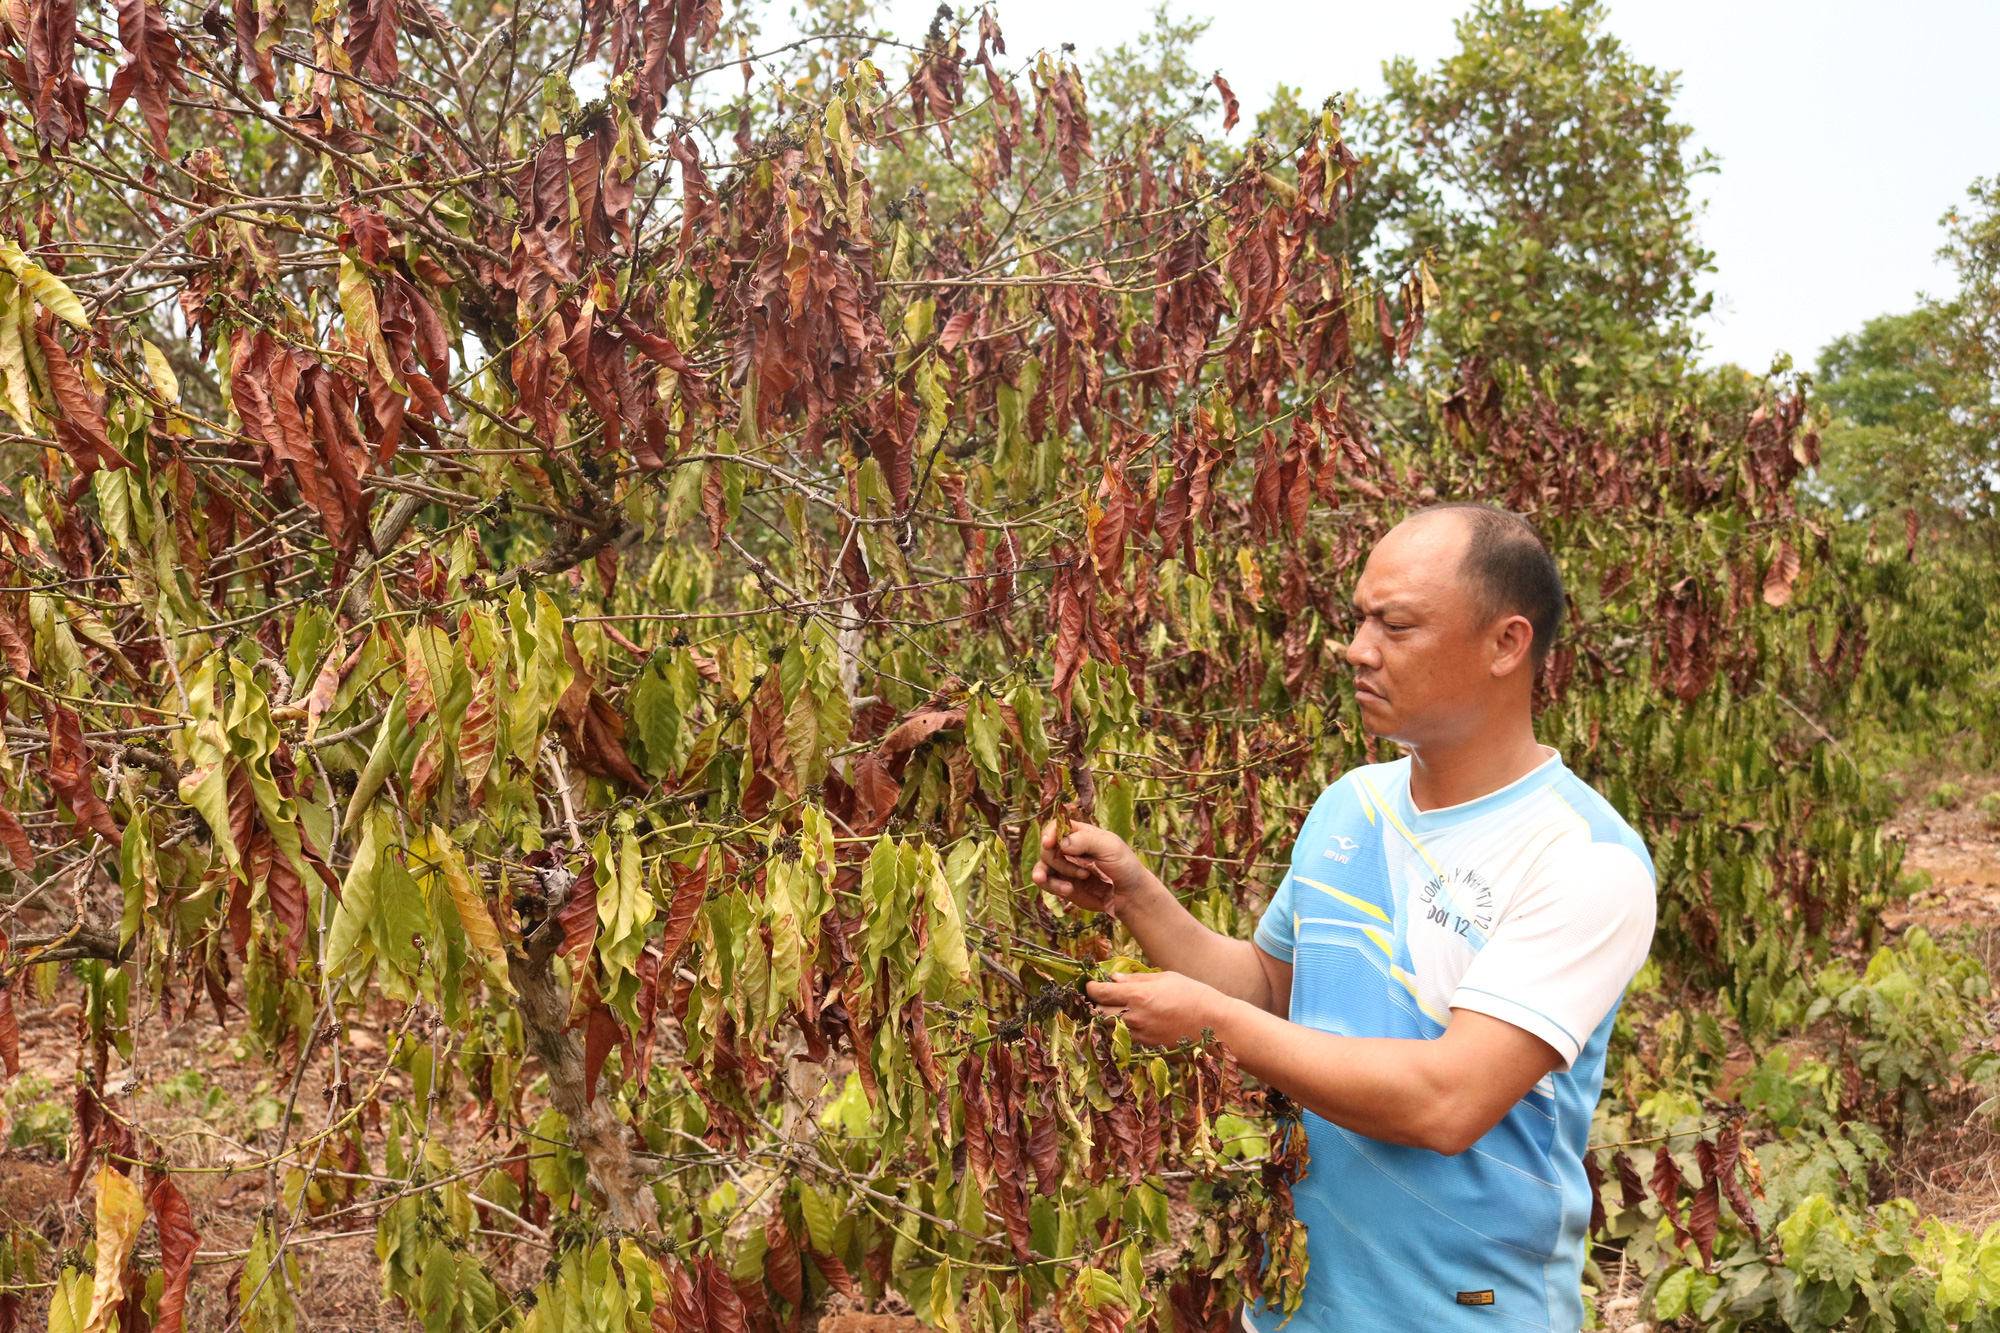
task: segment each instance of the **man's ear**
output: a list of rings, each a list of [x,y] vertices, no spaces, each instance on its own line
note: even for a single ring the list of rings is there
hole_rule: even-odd
[[[1532,674],[1534,630],[1525,616],[1513,615],[1502,619],[1493,629],[1495,654],[1492,664],[1492,674],[1496,677],[1507,677],[1526,667]]]

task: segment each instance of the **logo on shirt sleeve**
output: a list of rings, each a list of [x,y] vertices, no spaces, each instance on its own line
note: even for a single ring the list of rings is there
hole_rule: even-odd
[[[1325,849],[1323,853],[1326,857],[1343,864],[1349,863],[1353,852],[1357,849],[1359,844],[1356,840],[1337,834],[1330,837],[1334,846]]]
[[[1494,1304],[1494,1292],[1492,1288],[1474,1291],[1461,1291],[1456,1294],[1456,1304],[1463,1306],[1490,1306]]]

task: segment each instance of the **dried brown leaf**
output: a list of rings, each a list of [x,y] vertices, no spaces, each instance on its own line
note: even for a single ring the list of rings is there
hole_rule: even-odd
[[[596,1101],[597,1082],[604,1063],[611,1049],[618,1045],[622,1030],[609,1007],[600,1003],[590,1007],[585,1018],[584,1069],[586,1102]]]
[[[1583,1159],[1591,1195],[1591,1216],[1588,1234],[1595,1235],[1602,1232],[1607,1222],[1607,1217],[1601,1191],[1607,1179],[1596,1153],[1587,1151]]]
[[[674,885],[672,898],[667,910],[665,930],[659,942],[663,968],[671,970],[691,932],[697,915],[706,897],[708,881],[709,851],[705,849],[694,865],[690,866],[674,861],[668,863],[669,873]]]
[[[128,97],[136,96],[154,151],[163,158],[168,155],[170,91],[188,91],[179,69],[180,49],[156,0],[116,0],[120,42],[127,55],[107,89],[106,121],[113,119]]]
[[[1754,1243],[1761,1248],[1763,1241],[1762,1229],[1753,1206],[1743,1187],[1738,1168],[1755,1161],[1754,1155],[1743,1153],[1739,1125],[1732,1123],[1720,1130],[1716,1138],[1714,1174],[1722,1193],[1752,1236]]]
[[[1662,1141],[1657,1151],[1651,1182],[1652,1189],[1670,1223],[1678,1245],[1684,1248],[1690,1243],[1690,1236],[1683,1221],[1679,1201],[1679,1195],[1684,1183],[1683,1175],[1666,1142]]]
[[[781,1207],[775,1202],[764,1227],[767,1246],[765,1261],[765,1277],[772,1289],[796,1312],[803,1310],[805,1298],[800,1247],[786,1225]]]
[[[1800,555],[1789,540],[1781,540],[1767,570],[1762,589],[1762,600],[1773,608],[1785,606],[1792,598],[1796,582],[1801,571]]]
[[[11,985],[0,980],[0,1067],[10,1079],[20,1072],[19,1047],[19,1025],[13,1002]]]
[[[1628,1210],[1639,1207],[1646,1199],[1646,1188],[1636,1166],[1630,1157],[1621,1149],[1613,1154],[1613,1167],[1619,1181],[1621,1192],[1621,1207]]]
[[[146,1199],[157,1225],[163,1283],[152,1333],[182,1333],[185,1305],[195,1256],[201,1237],[194,1227],[190,1205],[168,1171],[150,1166],[146,1173]]]
[[[393,84],[399,76],[397,45],[399,26],[398,0],[349,0],[349,26],[344,47],[355,73],[380,84]]]
[[[22,825],[12,812],[0,807],[0,845],[5,848],[15,869],[23,874],[33,873],[36,858],[33,847]]]
[[[50,738],[48,769],[50,785],[73,812],[79,825],[95,831],[115,846],[122,846],[122,835],[112,818],[109,808],[96,793],[92,781],[94,762],[89,744],[84,738],[80,718],[73,708],[49,699],[46,709]]]
[[[1222,99],[1224,114],[1222,129],[1225,134],[1232,130],[1240,121],[1240,101],[1227,81],[1218,71],[1213,77],[1213,84]]]
[[[706,1316],[705,1327],[708,1333],[747,1333],[747,1316],[743,1300],[726,1272],[713,1257],[705,1255],[698,1260]]]

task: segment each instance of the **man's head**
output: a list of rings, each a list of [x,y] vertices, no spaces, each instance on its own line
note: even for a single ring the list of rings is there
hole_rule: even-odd
[[[1417,512],[1385,536],[1370,555],[1353,599],[1360,623],[1348,649],[1364,723],[1371,733],[1413,745],[1454,744],[1476,738],[1496,717],[1529,707],[1535,673],[1555,639],[1565,607],[1558,568],[1536,531],[1518,515],[1482,504],[1447,504]]]

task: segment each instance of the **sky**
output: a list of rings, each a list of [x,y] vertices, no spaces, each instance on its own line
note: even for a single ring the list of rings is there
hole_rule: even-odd
[[[1781,352],[1810,367],[1825,344],[1873,316],[1909,308],[1920,294],[1949,295],[1952,274],[1934,258],[1944,238],[1938,221],[1976,177],[2000,174],[2000,84],[1992,69],[2000,44],[2000,1],[1976,0],[1611,0],[1608,27],[1640,61],[1682,74],[1677,113],[1696,130],[1695,144],[1720,158],[1720,173],[1701,178],[1703,243],[1716,254],[1715,311],[1702,325],[1708,359],[1762,371]],[[1454,23],[1466,0],[1174,0],[1174,14],[1214,20],[1192,56],[1199,69],[1220,69],[1243,101],[1246,122],[1280,81],[1300,87],[1309,105],[1336,91],[1378,92],[1382,61],[1401,54],[1431,65],[1456,50]],[[997,9],[1013,60],[1071,41],[1084,54],[1127,40],[1149,27],[1153,0],[998,0]],[[897,36],[917,37],[926,27],[937,0],[889,0],[883,10]]]

